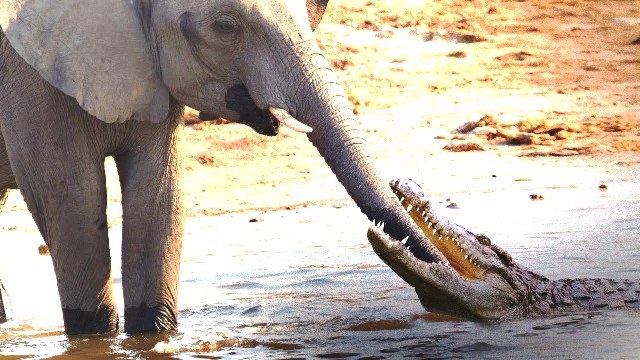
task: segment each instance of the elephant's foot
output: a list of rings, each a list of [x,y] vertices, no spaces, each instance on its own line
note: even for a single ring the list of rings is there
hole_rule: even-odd
[[[76,309],[64,308],[62,312],[65,326],[65,333],[68,335],[91,334],[101,334],[114,333],[118,331],[118,324],[119,320],[116,308],[108,305],[99,307],[94,311],[87,311]]]
[[[130,334],[135,333],[154,332],[168,330],[175,330],[177,327],[177,314],[176,309],[164,304],[159,304],[153,307],[148,307],[146,303],[142,303],[140,306],[127,308],[125,311],[125,332]]]

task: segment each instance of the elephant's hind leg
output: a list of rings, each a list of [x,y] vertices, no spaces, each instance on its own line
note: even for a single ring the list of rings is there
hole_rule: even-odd
[[[17,186],[15,180],[9,161],[1,131],[0,134],[0,212],[8,196],[9,188],[16,188]],[[0,280],[0,323],[6,322],[7,319],[2,296],[4,289],[1,279]]]
[[[3,300],[2,293],[4,291],[4,287],[1,280],[0,281],[0,324],[6,322],[7,320],[6,313]]]
[[[10,164],[6,150],[5,143],[0,131],[0,211],[5,202],[10,188],[17,188],[15,180]]]

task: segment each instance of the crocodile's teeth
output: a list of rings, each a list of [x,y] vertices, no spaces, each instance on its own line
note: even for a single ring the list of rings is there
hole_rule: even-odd
[[[406,245],[407,242],[409,238],[409,236],[406,237],[402,240],[401,241],[402,244],[405,245]]]
[[[410,204],[406,206],[408,207],[406,209],[409,213],[411,211],[412,207],[412,205]]]

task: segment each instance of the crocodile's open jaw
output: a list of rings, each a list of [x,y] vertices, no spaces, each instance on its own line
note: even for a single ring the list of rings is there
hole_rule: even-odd
[[[390,183],[392,190],[415,223],[422,231],[425,236],[446,259],[450,267],[463,279],[483,279],[487,269],[477,263],[476,258],[470,250],[467,238],[474,235],[465,229],[438,216],[433,212],[429,201],[425,199],[421,187],[411,180],[395,180]]]
[[[449,263],[449,264],[462,278],[469,279],[481,279],[487,271],[474,262],[473,257],[466,253],[459,240],[462,235],[447,227],[448,224],[442,224],[433,214],[429,201],[425,199],[421,199],[417,202],[404,192],[402,187],[394,186],[392,189],[413,220],[421,229],[429,241],[442,253]]]
[[[370,227],[367,236],[375,252],[393,271],[414,288],[423,307],[427,310],[466,318],[489,321],[558,314],[576,311],[609,308],[640,308],[640,281],[632,280],[588,279],[574,279],[550,280],[515,263],[507,252],[491,242],[486,236],[474,234],[466,229],[439,216],[433,211],[420,186],[412,180],[404,179],[391,181],[392,189],[417,226],[425,233],[421,241],[428,241],[433,245],[430,249],[440,261],[426,262],[415,256],[406,241],[399,241],[386,234],[381,223]]]
[[[367,236],[376,254],[407,283],[414,287],[422,305],[428,310],[458,316],[492,321],[506,317],[512,317],[521,301],[510,271],[511,257],[503,250],[492,244],[488,238],[474,234],[463,227],[437,215],[425,197],[421,187],[414,181],[407,179],[393,180],[390,184],[393,191],[414,222],[424,233],[423,241],[429,241],[441,260],[436,262],[424,262],[414,255],[406,242],[394,239],[384,232],[382,224],[370,227]]]

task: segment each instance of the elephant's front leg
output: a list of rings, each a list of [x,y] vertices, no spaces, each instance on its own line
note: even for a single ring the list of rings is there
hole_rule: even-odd
[[[70,112],[58,115],[42,116],[47,111],[39,112],[24,108],[24,118],[11,117],[2,119],[1,125],[17,183],[45,241],[50,250],[57,281],[66,334],[110,333],[118,331],[118,315],[112,291],[111,264],[107,229],[104,157],[97,154],[92,141],[78,124],[83,124],[92,120]]]
[[[123,211],[122,271],[125,314],[124,328],[126,333],[135,333],[175,329],[177,325],[177,298],[178,276],[182,243],[184,210],[182,204],[180,188],[181,158],[177,148],[181,130],[175,121],[168,120],[161,124],[136,123],[136,138],[140,140],[135,144],[135,148],[115,157],[121,179]]]

